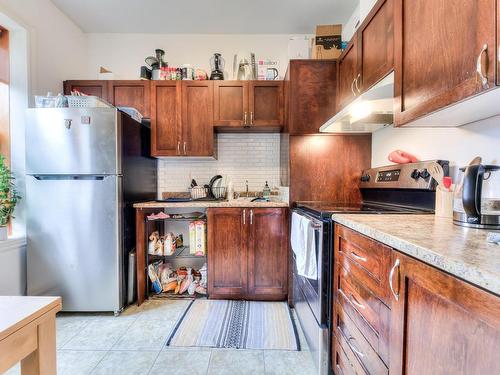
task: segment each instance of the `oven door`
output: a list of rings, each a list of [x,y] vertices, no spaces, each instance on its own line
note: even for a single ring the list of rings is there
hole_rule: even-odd
[[[307,217],[311,222],[314,229],[316,245],[317,273],[317,279],[312,279],[299,275],[297,271],[296,258],[292,250],[293,271],[294,281],[297,285],[293,287],[300,289],[304,298],[311,310],[319,326],[327,326],[328,314],[327,310],[328,304],[328,242],[324,240],[328,237],[325,232],[325,223],[319,219],[315,218],[300,210],[293,210],[300,215]]]

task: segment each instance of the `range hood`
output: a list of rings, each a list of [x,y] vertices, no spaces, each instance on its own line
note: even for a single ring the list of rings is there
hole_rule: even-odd
[[[392,72],[364,93],[360,95],[351,103],[339,112],[320,127],[320,132],[325,133],[370,133],[387,126],[393,124],[393,108],[394,86],[394,72]]]

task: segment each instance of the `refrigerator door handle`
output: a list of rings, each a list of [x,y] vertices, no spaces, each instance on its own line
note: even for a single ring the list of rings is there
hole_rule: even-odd
[[[34,178],[41,181],[60,180],[89,180],[100,181],[104,180],[104,179],[109,176],[103,175],[33,175]]]

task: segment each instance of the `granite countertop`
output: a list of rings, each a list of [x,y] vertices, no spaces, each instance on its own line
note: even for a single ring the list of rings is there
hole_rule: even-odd
[[[433,215],[404,215],[346,214],[335,214],[332,219],[338,223],[350,228],[387,245],[399,251],[458,277],[495,294],[500,296],[500,245],[486,242],[486,238],[489,231],[462,227],[453,224],[452,220],[448,219],[438,218]]]
[[[181,207],[198,208],[233,207],[259,207],[263,208],[282,207],[287,207],[289,206],[288,202],[273,199],[269,202],[251,202],[251,199],[245,198],[240,198],[230,201],[201,201],[179,202],[152,201],[134,204],[134,208],[183,208]]]

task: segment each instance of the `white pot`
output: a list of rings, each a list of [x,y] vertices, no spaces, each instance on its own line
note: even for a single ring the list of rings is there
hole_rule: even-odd
[[[0,226],[0,241],[4,241],[8,239],[8,227],[6,226]]]

